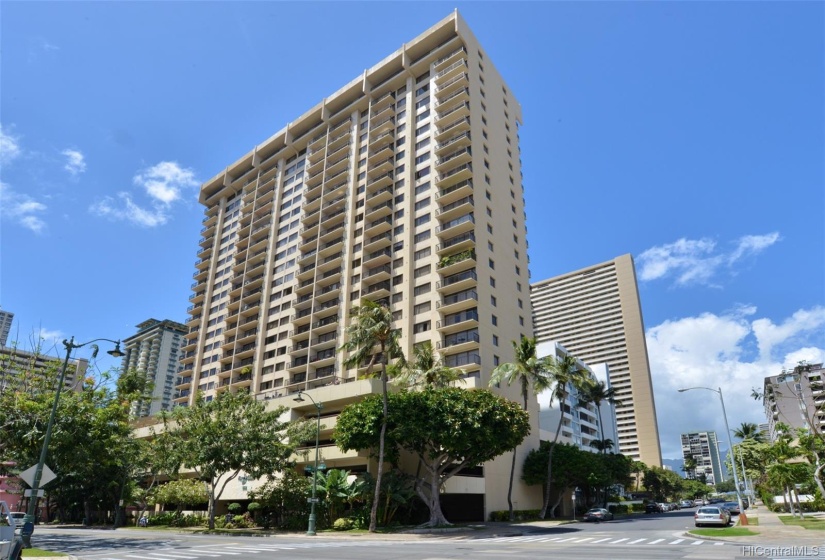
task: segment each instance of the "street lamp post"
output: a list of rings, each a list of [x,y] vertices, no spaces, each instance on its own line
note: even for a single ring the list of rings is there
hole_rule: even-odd
[[[312,493],[310,501],[311,505],[311,509],[308,524],[307,536],[316,536],[316,503],[317,475],[319,459],[319,445],[320,423],[320,415],[322,407],[322,403],[318,403],[308,394],[300,390],[294,400],[295,402],[303,402],[304,400],[302,395],[306,395],[316,408],[317,426],[316,430],[315,457],[313,472],[313,476]]]
[[[728,438],[729,447],[731,455],[731,463],[733,471],[735,487],[740,514],[739,520],[741,525],[748,525],[747,519],[739,485],[739,479],[737,470],[736,459],[734,455],[732,443],[732,438],[726,413],[723,396],[721,388],[715,389],[704,387],[679,388],[678,392],[683,392],[696,389],[708,390],[716,393],[719,395]]]
[[[63,344],[66,349],[66,355],[62,365],[58,380],[52,407],[47,425],[39,460],[32,480],[31,495],[26,515],[24,519],[24,529],[21,534],[24,544],[27,548],[31,547],[31,536],[36,515],[40,483],[45,463],[59,401],[72,350],[100,341],[107,341],[115,344],[115,348],[107,352],[114,357],[121,357],[125,355],[120,349],[120,341],[101,338],[80,344],[75,344],[73,336],[70,340],[63,340]],[[94,350],[92,356],[92,360],[97,355],[98,349],[97,345],[93,345]]]

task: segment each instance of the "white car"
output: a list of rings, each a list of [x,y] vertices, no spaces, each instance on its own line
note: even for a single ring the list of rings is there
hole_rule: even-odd
[[[697,527],[701,527],[705,525],[714,525],[726,527],[730,524],[731,518],[730,513],[723,507],[715,505],[703,506],[699,507],[694,515],[695,525]]]

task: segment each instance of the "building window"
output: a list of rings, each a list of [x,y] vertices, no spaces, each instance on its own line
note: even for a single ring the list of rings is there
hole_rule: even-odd
[[[494,288],[496,287],[496,282],[494,277],[491,277],[490,280],[490,286]]]
[[[500,360],[499,356],[495,355],[493,357],[493,362],[494,366],[496,366],[500,365]]]
[[[431,310],[431,302],[428,301],[414,306],[414,315],[415,315],[427,312]]]
[[[431,283],[426,283],[421,285],[414,288],[414,296],[417,296],[425,294],[430,292],[431,290]]]
[[[498,324],[497,316],[496,315],[492,315],[492,322],[493,326],[497,326]]]
[[[488,265],[490,269],[494,269],[495,267],[495,265],[493,259],[488,259]]]
[[[417,334],[418,333],[420,333],[425,332],[430,330],[430,321],[423,321],[425,322],[416,323],[413,328],[413,332]]]
[[[499,339],[497,335],[493,335],[492,340],[494,346],[499,346]]]
[[[497,299],[495,296],[491,295],[490,297],[492,306],[495,307],[497,306]]]

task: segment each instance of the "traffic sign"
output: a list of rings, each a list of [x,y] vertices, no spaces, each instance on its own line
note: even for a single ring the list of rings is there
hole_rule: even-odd
[[[316,498],[318,497],[314,498],[308,498],[307,501],[309,503],[320,503],[320,498]]]
[[[56,478],[56,474],[46,465],[44,463],[39,486],[41,487],[46,485]],[[35,465],[24,471],[19,474],[19,478],[25,481],[29,486],[33,486],[37,466]]]
[[[24,497],[31,497],[32,495],[33,490],[31,489],[27,489],[25,490],[24,491]],[[44,495],[45,490],[43,489],[38,489],[37,493],[37,497],[43,497]]]

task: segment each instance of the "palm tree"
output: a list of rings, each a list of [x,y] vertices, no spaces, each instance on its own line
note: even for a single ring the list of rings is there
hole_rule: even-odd
[[[522,336],[520,342],[512,341],[515,359],[513,363],[505,363],[498,366],[493,370],[489,384],[491,386],[498,386],[503,380],[509,385],[519,382],[523,401],[523,409],[527,411],[528,405],[529,388],[532,384],[534,394],[537,394],[551,387],[547,371],[549,364],[548,360],[537,358],[536,353],[537,342],[535,338],[527,338]],[[514,521],[514,514],[512,500],[512,493],[516,464],[516,447],[513,451],[508,493],[509,519]]]
[[[583,368],[575,357],[567,355],[562,358],[548,359],[546,373],[551,391],[551,403],[553,399],[558,401],[561,411],[554,438],[549,447],[547,478],[543,505],[540,512],[540,518],[544,519],[550,502],[552,479],[552,456],[563,425],[565,402],[569,394],[569,388],[571,387],[577,390],[583,390],[585,386],[590,380],[589,373]]]
[[[733,430],[733,435],[741,440],[752,440],[758,443],[765,443],[765,436],[755,423],[747,422],[743,422],[738,429]]]
[[[688,456],[688,457],[684,459],[684,463],[682,469],[686,474],[688,479],[696,479],[696,474],[697,462],[696,458],[692,456]]]
[[[589,445],[602,453],[607,453],[605,452],[610,451],[614,448],[615,444],[613,440],[609,438],[599,440],[593,440]]]
[[[382,474],[383,469],[388,412],[387,375],[388,360],[402,356],[399,344],[400,332],[392,327],[392,313],[388,308],[365,298],[359,306],[355,306],[352,310],[353,321],[345,330],[346,341],[339,350],[348,352],[349,356],[343,363],[348,367],[357,367],[366,363],[368,375],[377,362],[380,366],[380,376],[382,388],[383,414],[379,440],[378,464],[374,497],[370,517],[369,532],[375,532],[377,527],[377,511],[379,506]]]
[[[423,388],[429,386],[436,388],[445,388],[457,381],[464,382],[461,370],[446,366],[434,350],[430,341],[415,345],[413,352],[413,358],[410,362],[401,357],[392,367],[397,372],[392,379],[398,384],[412,388]]]
[[[601,406],[605,401],[616,406],[621,406],[621,402],[616,399],[616,390],[612,387],[608,387],[604,381],[599,380],[598,382],[586,384],[580,394],[578,406],[585,406],[592,403],[595,406],[599,420],[599,428],[601,437],[604,438],[604,433]],[[606,452],[604,445],[601,449],[602,454]]]
[[[636,482],[635,487],[635,491],[638,493],[642,474],[648,467],[643,461],[633,460],[632,463],[631,471],[635,476],[635,480]]]

